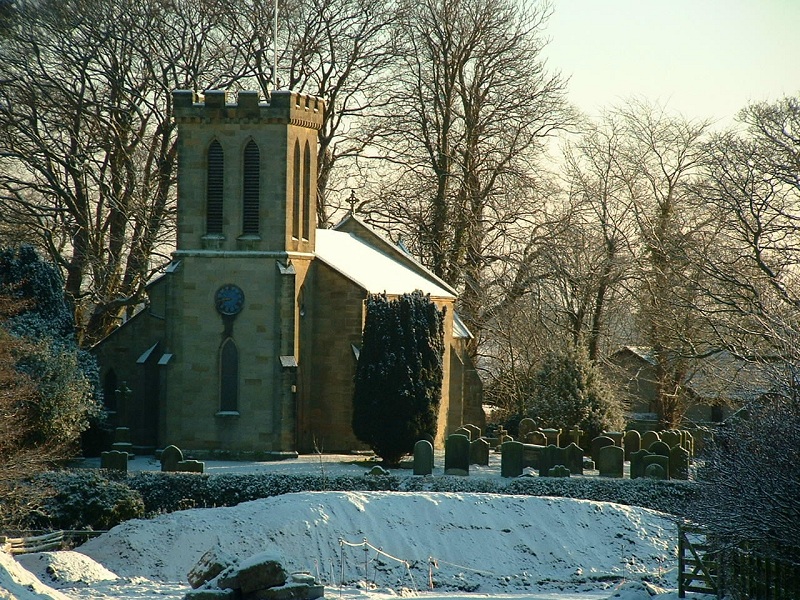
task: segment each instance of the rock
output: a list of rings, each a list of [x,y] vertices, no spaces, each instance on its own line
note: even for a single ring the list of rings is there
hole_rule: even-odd
[[[233,565],[237,562],[235,557],[227,553],[218,546],[206,551],[187,575],[189,583],[193,589],[197,589],[205,583],[215,578],[227,568]]]
[[[313,600],[324,596],[324,586],[320,585],[311,585],[291,583],[280,587],[273,587],[268,589],[258,590],[244,595],[244,600]]]
[[[239,586],[243,594],[275,587],[283,586],[287,579],[287,574],[282,565],[280,555],[274,552],[267,551],[250,557],[240,564],[237,570]]]
[[[236,591],[232,589],[204,588],[196,589],[190,591],[184,596],[184,600],[234,600],[237,596]]]

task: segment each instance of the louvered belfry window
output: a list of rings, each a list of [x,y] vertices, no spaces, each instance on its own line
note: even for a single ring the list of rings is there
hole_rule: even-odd
[[[310,222],[313,217],[310,213],[311,201],[310,195],[311,191],[311,161],[309,143],[306,141],[304,153],[303,178],[303,223],[302,227],[303,231],[302,235],[303,239],[309,240],[310,228]]]
[[[299,238],[300,232],[301,209],[300,194],[300,146],[296,141],[294,151],[293,174],[293,217],[292,234],[293,238]]]
[[[260,153],[257,144],[251,140],[246,146],[244,151],[243,172],[243,233],[247,235],[257,235],[259,232],[259,208],[260,186]]]
[[[209,146],[207,156],[207,184],[206,213],[206,233],[211,234],[221,234],[223,230],[223,183],[224,159],[222,147],[218,141],[214,140]]]

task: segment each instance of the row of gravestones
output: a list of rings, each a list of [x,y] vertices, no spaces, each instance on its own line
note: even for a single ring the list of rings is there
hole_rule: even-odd
[[[482,438],[480,428],[473,425],[465,425],[447,438],[445,445],[445,475],[468,475],[470,464],[488,465],[490,449],[501,439],[501,473],[503,477],[515,477],[521,475],[526,467],[537,468],[540,476],[568,476],[572,474],[584,474],[584,451],[574,441],[564,448],[557,445],[560,430],[546,430],[556,443],[540,444],[517,442],[502,432],[500,438]],[[685,431],[646,432],[643,436],[633,430],[625,433],[609,432],[592,440],[591,447],[592,466],[604,477],[623,477],[625,460],[631,460],[631,479],[645,476],[661,479],[688,479],[689,465],[691,457],[692,437]],[[414,447],[414,475],[431,475],[434,467],[432,443],[422,439]],[[570,432],[577,440],[583,432],[576,428]],[[525,436],[535,432],[522,430]]]
[[[165,448],[161,453],[160,459],[162,472],[181,472],[204,473],[205,463],[195,460],[185,460],[182,452],[178,447],[171,445]],[[128,462],[130,454],[126,451],[115,450],[101,453],[101,468],[127,472]]]
[[[642,434],[635,430],[630,430],[625,432],[605,432],[601,435],[606,438],[610,438],[615,445],[624,449],[625,453],[625,460],[630,460],[631,453],[647,448],[655,441],[663,441],[671,447],[680,446],[689,451],[690,455],[694,456],[694,440],[690,432],[683,430],[667,430],[659,432],[649,431]],[[569,443],[574,443],[580,446],[584,431],[576,427],[565,433],[560,429],[538,429],[533,419],[525,418],[519,422],[518,440],[524,443],[545,446],[550,445],[565,446]],[[594,449],[596,438],[589,443],[592,449],[591,454],[594,460],[597,460]],[[563,436],[567,436],[566,441]]]

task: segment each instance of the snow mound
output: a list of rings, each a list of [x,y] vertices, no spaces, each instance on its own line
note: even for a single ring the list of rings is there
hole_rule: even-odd
[[[26,570],[10,555],[0,550],[0,599],[5,600],[70,600],[68,596],[43,584],[32,574]]]
[[[45,552],[19,555],[17,559],[20,565],[33,574],[41,581],[56,588],[73,587],[80,585],[90,586],[100,582],[117,580],[118,576],[84,554],[72,551],[61,551],[57,552]]]
[[[79,551],[123,577],[186,583],[186,574],[207,550],[215,545],[240,559],[272,549],[281,553],[288,571],[307,571],[329,585],[356,582],[366,580],[387,589],[424,588],[432,581],[437,588],[488,593],[524,591],[543,585],[597,586],[600,582],[625,578],[656,577],[674,563],[677,551],[675,526],[660,513],[641,508],[575,499],[459,493],[337,492],[308,492],[278,496],[224,508],[186,510],[147,520],[129,521],[79,547]],[[365,553],[363,543],[365,538],[369,545]]]

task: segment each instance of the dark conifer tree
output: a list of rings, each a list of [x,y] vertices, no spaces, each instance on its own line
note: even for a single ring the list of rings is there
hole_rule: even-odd
[[[370,295],[367,300],[367,310],[360,354],[356,371],[353,405],[353,430],[358,439],[367,444],[388,464],[395,464],[405,455],[412,452],[417,440],[435,437],[442,385],[444,340],[443,331],[444,313],[426,296],[418,291],[390,301],[385,295]]]

